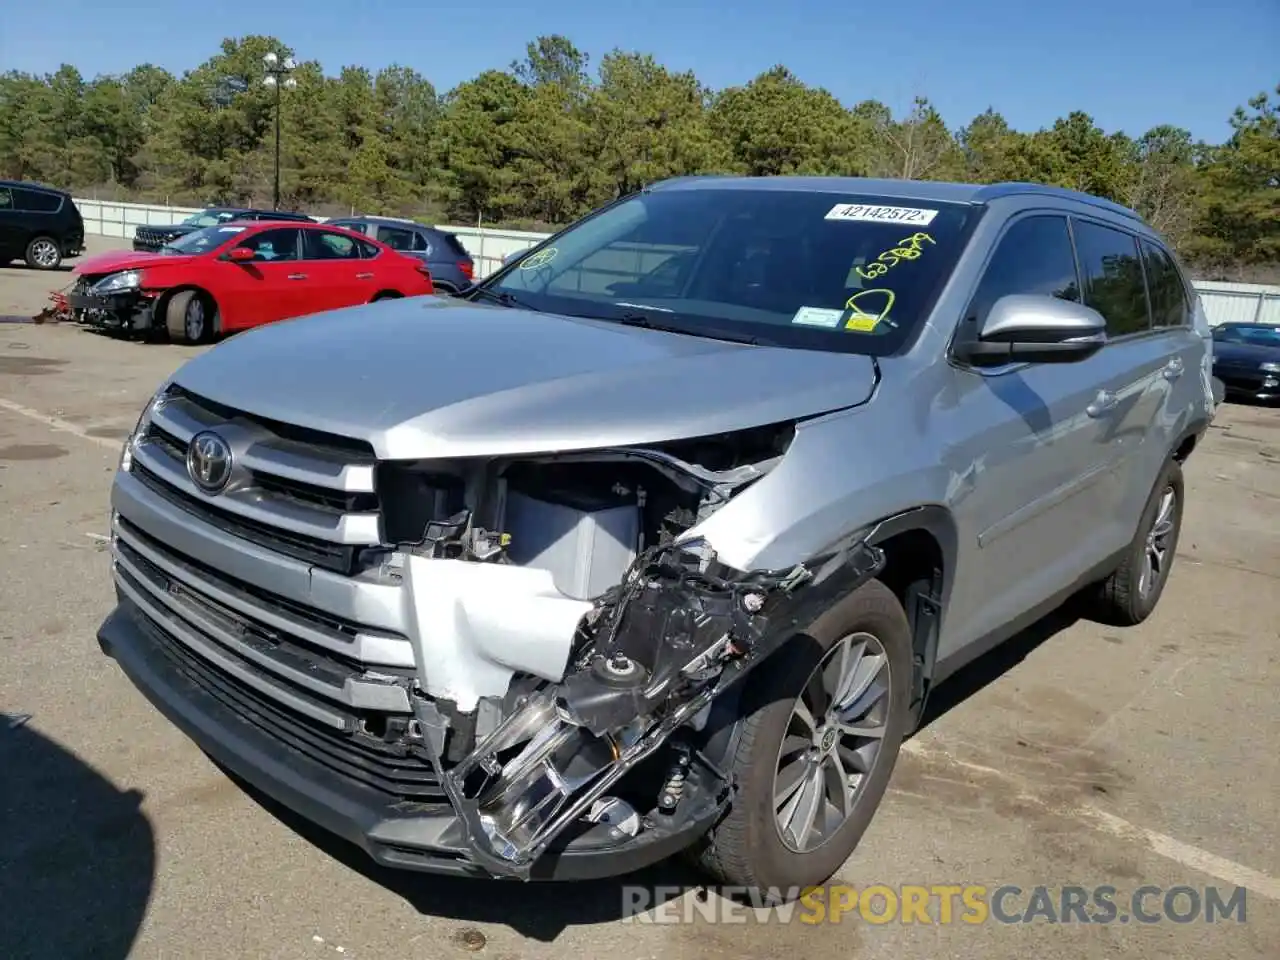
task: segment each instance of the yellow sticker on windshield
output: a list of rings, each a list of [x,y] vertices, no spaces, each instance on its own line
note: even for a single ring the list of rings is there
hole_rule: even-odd
[[[554,247],[550,247],[536,252],[520,262],[518,266],[519,270],[524,271],[536,269],[548,266],[554,261],[558,254],[558,249]]]
[[[881,323],[886,321],[887,316],[892,308],[896,298],[892,290],[881,288],[874,288],[861,291],[851,296],[845,304],[845,310],[851,313],[844,325],[844,329],[857,332],[874,333]],[[869,304],[860,303],[875,294],[883,295],[885,301],[878,312],[870,312],[864,307],[875,304],[874,300]]]

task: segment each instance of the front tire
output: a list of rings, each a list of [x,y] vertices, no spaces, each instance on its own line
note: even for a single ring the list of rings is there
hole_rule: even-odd
[[[769,899],[788,899],[831,878],[857,847],[883,797],[910,721],[912,648],[909,624],[900,602],[884,584],[873,580],[853,592],[819,621],[814,638],[796,637],[774,655],[776,662],[757,669],[744,692],[741,737],[727,764],[740,789],[724,819],[713,830],[700,854],[700,866],[723,883],[754,888]]]
[[[50,270],[58,269],[62,262],[62,255],[60,246],[55,239],[45,236],[34,237],[28,244],[25,253],[25,262],[31,269]]]
[[[1166,465],[1146,504],[1137,532],[1120,565],[1097,588],[1090,612],[1094,619],[1116,626],[1134,626],[1146,620],[1154,610],[1166,585],[1175,558],[1180,532],[1184,499],[1184,485],[1181,465],[1171,459]]]
[[[216,325],[216,311],[207,297],[195,290],[186,290],[173,295],[165,305],[165,323],[170,338],[173,342],[194,345],[208,343],[213,337]]]

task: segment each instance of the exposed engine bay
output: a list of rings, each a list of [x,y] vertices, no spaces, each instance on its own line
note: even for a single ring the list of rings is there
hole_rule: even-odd
[[[731,800],[733,786],[699,747],[699,735],[717,697],[847,591],[878,573],[884,558],[863,540],[834,545],[822,555],[780,570],[737,570],[722,563],[697,526],[770,472],[785,453],[793,428],[784,424],[706,441],[569,453],[509,461],[379,465],[385,530],[395,554],[381,559],[382,574],[407,581],[430,654],[419,689],[410,692],[414,715],[405,742],[432,764],[478,862],[492,874],[528,878],[541,855],[566,843],[613,846],[703,831]]]

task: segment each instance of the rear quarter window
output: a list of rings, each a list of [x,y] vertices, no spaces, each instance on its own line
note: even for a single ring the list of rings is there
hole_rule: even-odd
[[[25,212],[52,213],[57,212],[62,206],[63,198],[59,195],[43,191],[18,188],[13,188],[12,193],[13,209]]]

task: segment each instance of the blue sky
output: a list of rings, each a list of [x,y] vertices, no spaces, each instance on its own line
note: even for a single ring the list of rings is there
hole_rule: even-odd
[[[593,63],[614,46],[651,53],[672,69],[691,69],[714,88],[742,83],[776,63],[784,63],[808,83],[824,86],[847,104],[874,97],[901,111],[917,93],[928,95],[953,127],[993,105],[1018,129],[1035,130],[1074,108],[1089,111],[1105,129],[1137,134],[1160,122],[1172,122],[1209,141],[1224,139],[1231,109],[1280,81],[1280,0],[1149,0],[976,0],[903,0],[840,4],[813,0],[581,0],[427,3],[408,0],[272,0],[268,2],[184,2],[180,0],[55,0],[51,7],[15,2],[0,21],[0,70],[49,71],[68,61],[87,75],[118,72],[147,60],[179,73],[212,56],[224,36],[257,33],[277,36],[305,59],[318,59],[330,74],[347,63],[376,69],[395,62],[415,68],[443,91],[487,68],[505,68],[538,34],[563,33],[591,55]]]

